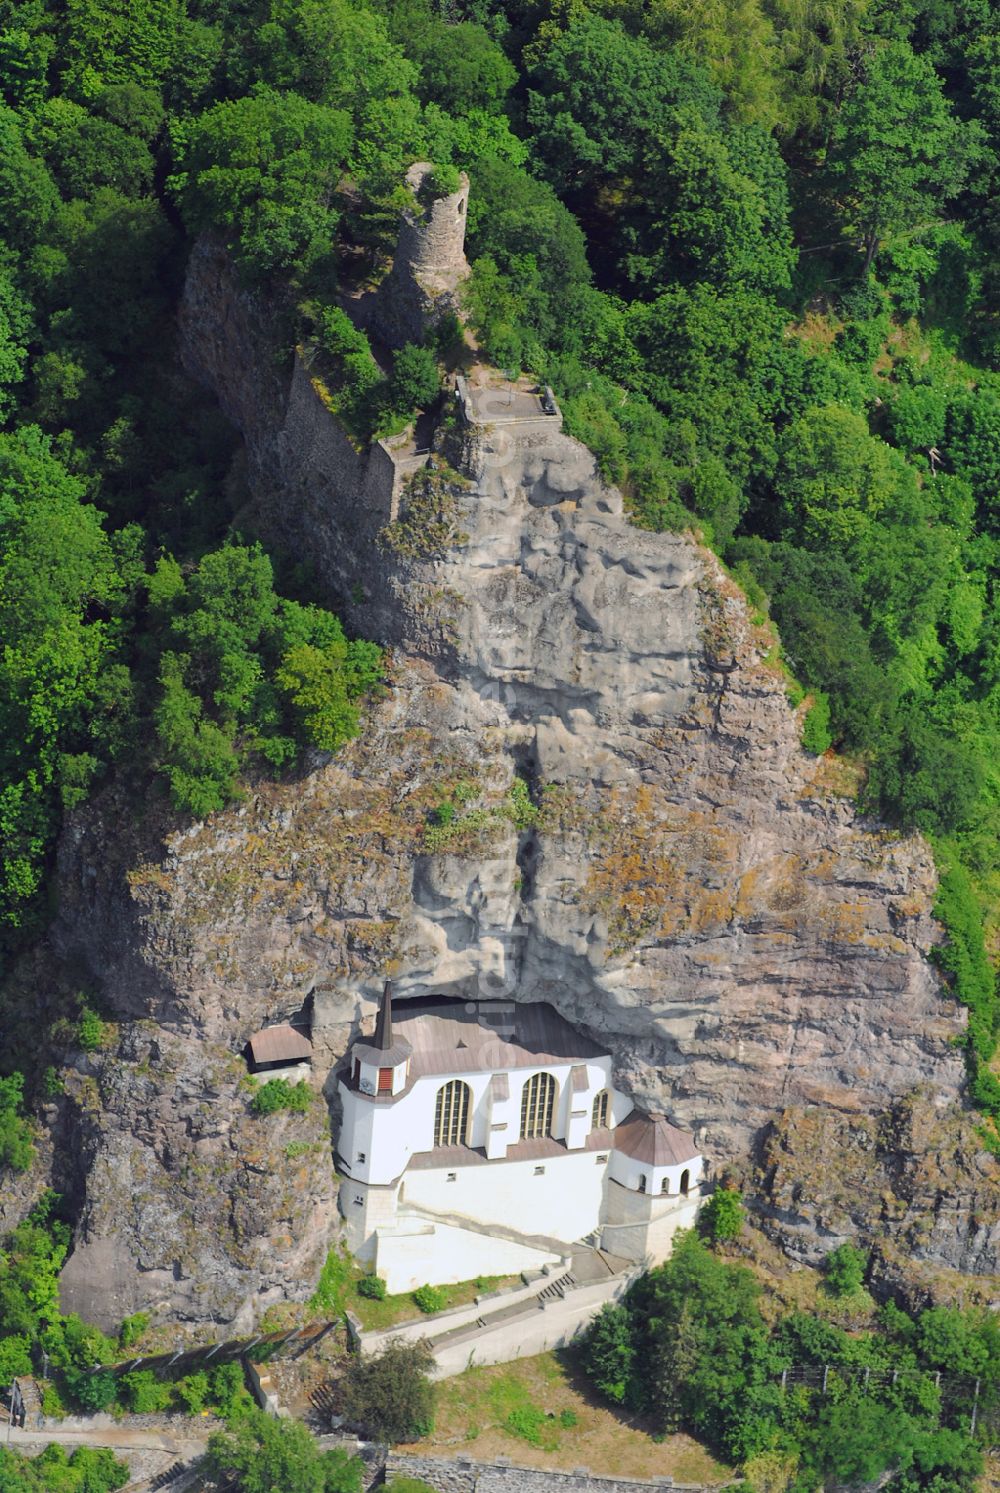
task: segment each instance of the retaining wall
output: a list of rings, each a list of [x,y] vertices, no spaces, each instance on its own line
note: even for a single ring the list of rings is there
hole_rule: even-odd
[[[386,1464],[386,1478],[390,1483],[394,1476],[419,1478],[441,1493],[648,1493],[652,1490],[675,1489],[680,1493],[702,1493],[704,1485],[676,1483],[669,1477],[652,1480],[633,1480],[593,1475],[585,1468],[569,1471],[534,1468],[506,1462],[482,1463],[460,1458],[452,1460],[389,1452]]]

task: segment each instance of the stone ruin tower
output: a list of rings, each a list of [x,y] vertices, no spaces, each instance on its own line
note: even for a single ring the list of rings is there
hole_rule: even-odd
[[[429,189],[433,165],[418,161],[406,172],[406,182],[414,196],[414,204],[403,211],[392,269],[378,290],[372,313],[376,331],[394,348],[409,342],[422,342],[434,325],[448,312],[460,313],[458,288],[470,270],[463,250],[470,179],[463,171],[458,192],[433,199]]]

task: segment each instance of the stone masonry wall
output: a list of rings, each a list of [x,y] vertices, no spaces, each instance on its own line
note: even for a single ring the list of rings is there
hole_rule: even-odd
[[[581,1468],[571,1472],[551,1469],[542,1469],[501,1462],[483,1463],[459,1458],[454,1460],[390,1452],[386,1464],[386,1478],[391,1481],[394,1476],[416,1478],[425,1481],[439,1493],[650,1493],[651,1489],[675,1488],[685,1493],[700,1493],[703,1485],[679,1483],[668,1477],[654,1480],[625,1479],[592,1475],[588,1469]]]

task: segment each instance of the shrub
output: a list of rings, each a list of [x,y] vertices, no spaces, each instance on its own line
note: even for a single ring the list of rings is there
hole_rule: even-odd
[[[378,1300],[384,1300],[387,1294],[387,1288],[384,1280],[373,1274],[364,1277],[358,1281],[356,1289],[359,1295],[369,1299]]]
[[[104,1038],[105,1024],[97,1014],[91,1009],[86,1007],[82,1010],[77,1030],[77,1039],[80,1047],[86,1052],[94,1052],[100,1047]]]
[[[741,1198],[738,1192],[731,1188],[721,1187],[716,1190],[702,1209],[699,1220],[699,1230],[714,1243],[737,1238],[742,1230],[744,1216]]]
[[[448,1304],[448,1296],[441,1288],[428,1285],[423,1285],[412,1292],[412,1299],[422,1313],[431,1314],[443,1310]]]
[[[258,1088],[251,1101],[251,1111],[258,1116],[267,1116],[284,1109],[299,1113],[303,1113],[307,1111],[312,1100],[312,1091],[304,1080],[292,1085],[285,1079],[271,1079]]]
[[[176,1393],[190,1415],[199,1414],[204,1408],[210,1395],[210,1385],[208,1373],[201,1370],[181,1378],[175,1385]]]
[[[433,1425],[434,1390],[427,1373],[433,1362],[433,1352],[427,1342],[408,1343],[397,1338],[391,1340],[379,1356],[352,1359],[342,1386],[342,1406],[345,1417],[351,1424],[364,1428],[372,1438],[391,1443],[419,1438],[428,1434]]]
[[[172,1386],[168,1383],[159,1380],[151,1370],[140,1370],[122,1376],[119,1382],[121,1390],[120,1398],[133,1412],[140,1414],[161,1412],[167,1409],[172,1399]]]
[[[801,743],[804,750],[818,756],[827,751],[832,744],[832,737],[830,729],[830,705],[828,697],[821,691],[815,691],[812,704],[807,711],[803,721]]]
[[[826,1283],[835,1296],[841,1297],[853,1294],[862,1286],[867,1265],[867,1255],[849,1243],[845,1242],[827,1254],[823,1264]]]
[[[436,199],[452,195],[460,190],[461,184],[461,175],[457,167],[449,164],[435,165],[431,173],[425,179],[430,195]]]
[[[562,1410],[559,1415],[560,1426],[565,1429],[570,1429],[576,1426],[579,1421],[579,1417],[575,1411],[567,1408]]]
[[[139,1312],[125,1318],[122,1322],[119,1332],[118,1343],[123,1348],[128,1348],[138,1341],[149,1326],[150,1318],[147,1313]]]

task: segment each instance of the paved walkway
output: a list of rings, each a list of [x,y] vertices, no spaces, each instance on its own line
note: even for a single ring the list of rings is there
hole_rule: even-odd
[[[9,1445],[13,1448],[44,1446],[53,1442],[71,1448],[79,1446],[106,1447],[121,1450],[165,1450],[180,1460],[192,1460],[206,1452],[207,1438],[183,1437],[167,1432],[131,1429],[115,1426],[82,1430],[61,1430],[56,1427],[41,1429],[23,1429],[11,1427],[8,1441],[8,1428],[0,1421],[0,1445]]]

